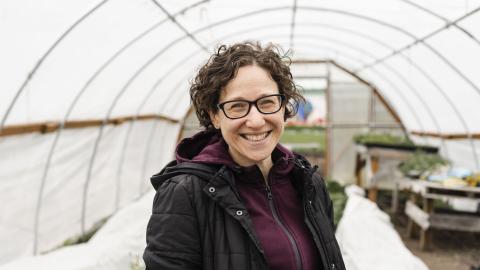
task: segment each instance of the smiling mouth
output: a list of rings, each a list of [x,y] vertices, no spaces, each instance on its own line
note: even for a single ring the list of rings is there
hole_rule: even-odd
[[[252,134],[241,134],[241,137],[249,141],[253,142],[257,142],[262,140],[269,136],[272,131],[272,130],[262,133]]]

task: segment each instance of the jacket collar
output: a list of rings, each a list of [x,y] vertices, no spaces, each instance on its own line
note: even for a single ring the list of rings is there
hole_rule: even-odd
[[[247,233],[259,251],[263,254],[263,249],[258,238],[253,230],[254,226],[251,219],[248,217],[248,213],[243,203],[241,203],[239,194],[234,186],[234,178],[233,173],[225,164],[212,176],[207,184],[203,187],[203,192],[220,206],[229,215],[240,223]]]
[[[177,147],[176,154],[177,163],[188,162],[221,165],[225,165],[240,176],[236,179],[245,182],[263,184],[263,177],[257,165],[249,166],[240,166],[233,160],[228,151],[228,146],[219,131],[202,131],[189,138],[182,140]],[[279,179],[285,179],[295,165],[291,162],[294,158],[294,154],[282,145],[278,144],[275,148],[272,153],[273,166],[270,173],[272,177],[272,183]]]

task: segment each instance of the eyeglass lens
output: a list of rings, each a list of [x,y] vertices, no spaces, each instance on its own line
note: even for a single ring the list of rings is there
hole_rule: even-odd
[[[233,101],[224,103],[223,108],[225,113],[227,117],[234,118],[238,118],[246,116],[250,110],[251,102],[245,101]],[[281,109],[281,96],[277,95],[267,96],[259,99],[251,103],[255,103],[257,108],[261,113],[268,114],[274,113]]]

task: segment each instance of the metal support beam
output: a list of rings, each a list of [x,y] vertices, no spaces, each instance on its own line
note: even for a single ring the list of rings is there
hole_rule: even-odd
[[[237,16],[224,20],[211,24],[206,27],[203,27],[195,31],[191,32],[186,31],[188,36],[189,34],[192,38],[196,34],[201,32],[207,29],[215,27],[238,19],[263,13],[264,12],[268,12],[278,10],[282,10],[288,7],[279,7],[277,8],[259,10]],[[364,19],[370,21],[382,24],[383,25],[388,25],[388,24],[362,15],[341,11],[339,10],[325,9],[313,7],[314,10],[326,12],[332,12],[348,16],[352,16],[360,19]],[[390,29],[391,28],[395,29],[404,33],[409,33],[396,26],[390,25]],[[146,65],[142,67],[142,70],[146,68],[150,63],[158,57],[158,54],[153,58]],[[184,39],[182,38],[171,43],[172,45]],[[313,8],[311,7],[297,7],[310,10]],[[440,58],[446,60],[443,56],[437,54]],[[119,95],[112,104],[116,104],[116,100],[118,100]],[[455,70],[455,66],[450,66],[451,68]],[[129,83],[127,85],[124,89],[125,91],[127,86],[128,88]],[[433,51],[434,49],[430,47],[429,49]],[[140,73],[136,72],[137,76]],[[16,102],[12,102],[12,108],[13,104]],[[464,79],[469,79],[465,77]],[[3,122],[6,118],[5,116]],[[96,155],[93,155],[92,157],[92,158]]]
[[[104,0],[95,6],[82,16],[78,19],[56,40],[42,56],[37,62],[33,69],[30,72],[27,77],[24,81],[21,86],[17,91],[14,97],[10,103],[5,114],[2,119],[0,123],[0,134],[11,112],[19,97],[26,87],[30,81],[35,75],[37,71],[41,66],[43,62],[68,35],[81,23],[107,2],[109,0]],[[34,247],[34,255],[36,252],[37,246],[35,242]]]
[[[469,31],[457,24],[459,22],[453,22],[442,16],[436,13],[431,10],[424,7],[418,4],[408,0],[398,0],[412,6],[432,16],[442,20],[446,23],[446,26],[454,27],[462,32],[470,38],[476,43],[480,46],[480,41],[472,34]]]
[[[70,105],[67,111],[55,137],[47,157],[47,162],[45,166],[41,181],[40,189],[37,201],[37,208],[35,214],[34,237],[34,253],[37,253],[38,239],[38,234],[39,218],[42,206],[42,201],[45,183],[47,179],[52,157],[54,153],[64,125],[68,120],[72,111],[80,98],[94,80],[112,63],[129,48],[168,20],[164,19],[153,25],[143,32],[138,35],[128,42],[120,49],[113,54],[98,70],[96,70],[83,87],[77,94],[75,98]],[[179,11],[176,15],[180,14],[205,2],[207,2],[204,0],[195,3]],[[84,223],[85,223],[84,216],[85,212],[82,208],[81,223],[82,234],[85,232]],[[11,107],[15,104],[16,100],[13,100]],[[86,204],[85,200],[82,205],[83,206],[87,205]],[[83,190],[87,190],[85,186]]]
[[[295,29],[296,18],[297,4],[297,0],[293,0],[292,13],[291,23],[290,28],[290,38],[289,47],[294,53]]]

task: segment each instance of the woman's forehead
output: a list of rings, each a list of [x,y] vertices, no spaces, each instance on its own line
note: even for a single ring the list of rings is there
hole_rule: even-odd
[[[220,92],[220,101],[240,99],[253,100],[263,96],[279,93],[277,84],[271,77],[269,72],[259,66],[251,66],[240,67],[235,77],[230,81],[227,84]]]

